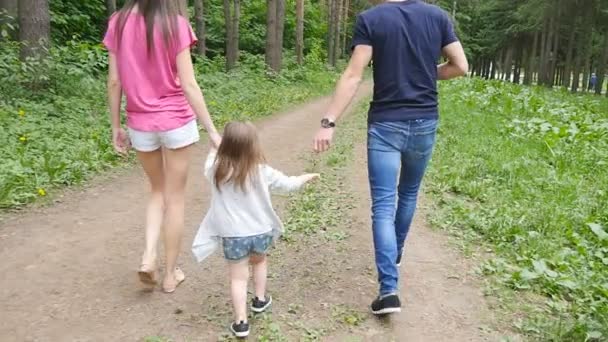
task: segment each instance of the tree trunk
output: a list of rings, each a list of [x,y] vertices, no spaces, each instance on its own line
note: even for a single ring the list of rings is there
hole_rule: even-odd
[[[564,76],[561,82],[562,86],[568,87],[570,83],[571,79],[572,67],[572,62],[574,51],[576,36],[576,32],[577,24],[578,20],[574,20],[569,37],[567,49],[567,53],[565,62],[564,71]]]
[[[274,53],[275,55],[275,61],[276,65],[274,69],[275,71],[280,72],[282,68],[283,48],[284,32],[285,16],[285,12],[286,0],[277,0],[277,4],[276,11],[277,9],[276,20],[276,41]]]
[[[18,9],[19,13],[19,39],[23,44],[21,48],[21,59],[24,60],[29,57],[41,56],[46,54],[49,42],[50,32],[50,16],[48,0],[20,0]]]
[[[5,11],[5,14],[9,17],[0,16],[0,26],[4,26],[6,24],[12,24],[16,29],[17,25],[16,25],[18,18],[18,0],[0,0],[0,12]],[[12,39],[18,39],[18,29],[12,30],[9,29],[9,34]],[[4,37],[0,37],[0,41],[2,41]]]
[[[526,72],[526,79],[524,79],[524,83],[525,85],[529,85],[533,83],[534,74],[536,70],[536,65],[535,60],[537,52],[539,34],[537,30],[534,34],[531,53],[529,54],[528,67],[530,70]]]
[[[114,13],[116,12],[116,0],[106,0],[106,6],[108,17],[109,17]]]
[[[505,75],[505,79],[508,83],[509,82],[511,81],[512,69],[512,63],[513,49],[510,45],[507,49],[505,56],[505,61],[503,67]]]
[[[194,0],[195,16],[195,24],[196,32],[198,40],[196,51],[199,55],[204,56],[206,55],[206,31],[204,15],[204,0]]]
[[[600,58],[600,60],[597,71],[597,82],[595,92],[597,95],[601,95],[603,84],[605,77],[605,75],[608,71],[608,32],[604,32],[604,41],[603,45],[604,47],[602,55]]]
[[[334,29],[334,53],[335,55],[333,60],[337,62],[341,57],[341,51],[342,53],[341,46],[341,26],[342,10],[343,0],[336,0],[336,5]]]
[[[341,0],[330,0],[330,7],[328,27],[328,57],[329,63],[332,67],[336,65],[335,56],[335,48],[336,50],[335,41],[336,41],[334,36],[335,32],[335,27],[334,29],[335,23],[336,14],[337,2]]]
[[[558,0],[554,20],[555,24],[554,25],[553,40],[552,59],[550,69],[550,76],[551,88],[555,85],[557,62],[559,57],[560,29],[560,21],[559,21],[561,14],[561,5],[562,1]]]
[[[523,61],[524,56],[523,55],[523,43],[520,39],[516,46],[517,52],[515,59],[515,62],[513,74],[513,83],[516,84],[520,84],[521,80],[521,72]]]
[[[301,66],[303,64],[304,50],[304,0],[296,0],[296,44],[295,42],[297,63]]]
[[[549,21],[547,15],[543,21],[543,27],[540,40],[540,53],[539,57],[538,78],[538,84],[544,84],[544,79],[546,60],[546,53],[545,53],[547,45],[548,37]]]
[[[225,23],[225,38],[226,42],[225,46],[226,70],[231,70],[234,66],[235,61],[232,55],[233,51],[233,46],[232,48],[233,42],[232,40],[233,36],[233,24],[231,6],[231,0],[223,0],[223,6]]]
[[[349,0],[345,0],[343,15],[342,19],[343,23],[342,34],[342,41],[341,48],[342,54],[348,53],[347,41],[348,33],[348,24],[349,16],[350,2]]]
[[[267,18],[265,58],[267,66],[271,69],[275,71],[276,64],[274,58],[275,58],[276,40],[276,32],[277,0],[267,0]]]

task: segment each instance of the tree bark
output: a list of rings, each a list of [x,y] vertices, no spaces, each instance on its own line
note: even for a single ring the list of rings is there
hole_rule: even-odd
[[[557,62],[559,57],[560,39],[560,21],[559,21],[561,14],[561,0],[558,0],[555,12],[554,24],[553,41],[552,58],[549,75],[550,75],[550,84],[552,88],[556,83],[556,74]]]
[[[342,32],[342,41],[341,48],[342,54],[347,54],[348,52],[347,44],[348,32],[348,22],[349,18],[350,2],[349,0],[344,0],[345,2],[343,7],[344,7],[342,19],[343,23]]]
[[[275,62],[276,64],[274,70],[280,72],[282,68],[283,50],[284,31],[285,17],[285,12],[286,0],[277,0],[276,29],[276,41],[274,53],[275,55]]]
[[[224,0],[224,11],[226,31],[226,70],[232,70],[235,66],[238,60],[239,40],[240,3],[240,0]]]
[[[334,40],[335,38],[334,47],[334,61],[336,62],[342,57],[341,40],[341,23],[343,4],[343,0],[336,0],[335,22],[334,25]]]
[[[275,71],[276,64],[274,59],[275,59],[276,40],[277,32],[276,34],[277,4],[277,0],[267,0],[267,10],[266,45],[265,58],[267,66],[271,69]]]
[[[19,39],[23,44],[21,48],[21,59],[24,60],[29,57],[41,56],[46,54],[49,42],[50,34],[50,16],[48,0],[20,0],[18,4],[19,18]]]
[[[597,82],[595,92],[597,95],[601,95],[602,90],[605,77],[605,74],[608,73],[608,32],[604,32],[604,41],[603,45],[604,47],[602,55],[600,58],[600,60],[597,71]]]
[[[336,43],[339,41],[336,37],[337,32],[339,32],[339,25],[338,21],[339,19],[338,10],[339,6],[338,3],[342,0],[331,0],[331,9],[329,18],[329,22],[328,29],[329,27],[328,44],[328,53],[329,63],[331,66],[335,66],[337,61],[337,51],[339,48]]]
[[[204,0],[194,0],[195,16],[195,24],[196,32],[198,40],[196,51],[199,55],[204,56],[206,55],[206,31],[204,15]]]
[[[297,63],[301,66],[303,64],[304,54],[304,0],[296,0],[296,43],[295,43]]]
[[[568,87],[570,83],[571,79],[572,67],[572,61],[573,57],[576,38],[577,25],[576,24],[578,20],[575,19],[573,22],[573,25],[570,30],[571,30],[568,41],[565,64],[564,69],[564,76],[561,81],[562,86]]]
[[[12,24],[16,29],[17,25],[16,25],[18,18],[18,0],[0,0],[0,12],[5,11],[5,14],[10,18],[4,17],[5,16],[0,17],[0,26],[4,26],[6,24]],[[17,29],[11,30],[9,28],[9,34],[12,39],[17,39],[18,31]],[[0,37],[0,41],[2,41],[3,37]]]
[[[503,67],[505,75],[505,79],[507,82],[511,82],[512,70],[513,63],[512,62],[513,53],[513,49],[510,45],[507,50],[505,57],[505,61]]]
[[[529,54],[528,67],[530,70],[526,73],[527,77],[528,78],[524,79],[524,85],[529,85],[533,83],[534,74],[536,70],[536,65],[535,60],[537,52],[539,34],[537,30],[534,34],[531,53]]]
[[[115,11],[116,13],[116,0],[106,0],[106,6],[108,17],[110,17]]]

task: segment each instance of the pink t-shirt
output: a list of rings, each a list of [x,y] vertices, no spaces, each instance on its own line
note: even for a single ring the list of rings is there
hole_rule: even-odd
[[[175,43],[168,46],[164,41],[162,31],[160,27],[155,28],[154,37],[154,45],[149,55],[147,51],[146,29],[144,17],[137,13],[132,13],[127,19],[124,27],[120,44],[117,41],[116,33],[119,15],[115,14],[110,20],[107,32],[103,41],[108,50],[116,56],[117,60],[120,79],[126,98],[127,126],[138,131],[157,132],[167,131],[181,127],[195,119],[195,115],[186,98],[179,81],[176,63],[177,55],[185,49],[194,45],[197,39],[187,19],[178,16],[178,30],[174,36]]]

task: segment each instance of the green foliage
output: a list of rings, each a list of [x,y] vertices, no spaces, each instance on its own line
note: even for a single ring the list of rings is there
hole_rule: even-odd
[[[431,189],[439,196],[440,209],[433,218],[434,223],[468,239],[487,241],[497,255],[483,267],[484,273],[493,275],[504,285],[516,291],[531,291],[544,296],[546,305],[517,325],[523,332],[547,341],[593,341],[608,337],[608,192],[605,187],[608,179],[608,100],[570,94],[471,79],[446,84],[442,89],[443,117],[431,174]]]
[[[73,40],[80,40],[92,42],[100,41],[104,31],[107,20],[105,2],[96,0],[81,0],[77,1],[59,0],[50,0],[52,36],[55,42],[62,44],[65,42]]]
[[[60,186],[80,183],[94,174],[123,162],[113,151],[111,144],[109,121],[107,117],[105,83],[98,75],[105,67],[106,56],[99,46],[86,43],[68,43],[70,45],[51,50],[51,58],[18,62],[17,50],[2,44],[0,74],[3,81],[0,85],[0,152],[5,160],[0,167],[0,207],[5,208],[18,206],[30,202]],[[220,58],[197,63],[199,78],[212,114],[218,127],[232,119],[254,119],[268,115],[292,103],[301,102],[324,93],[334,84],[337,74],[328,70],[322,65],[310,63],[305,67],[296,67],[294,61],[285,61],[289,68],[284,73],[272,77],[266,76],[262,57],[243,54],[243,61],[238,69],[229,74],[223,73],[223,62]]]

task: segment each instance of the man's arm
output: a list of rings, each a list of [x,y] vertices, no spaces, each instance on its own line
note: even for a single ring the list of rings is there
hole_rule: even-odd
[[[443,55],[448,61],[438,66],[438,80],[447,80],[463,76],[467,74],[469,67],[468,62],[461,43],[459,41],[449,44],[443,48]]]
[[[359,45],[354,48],[353,54],[347,67],[343,73],[337,84],[335,92],[329,106],[325,117],[331,121],[336,121],[343,113],[355,95],[363,78],[364,72],[371,60],[372,56],[372,47],[367,45]]]
[[[337,84],[336,90],[324,117],[331,122],[338,120],[354,97],[363,78],[365,69],[369,64],[372,58],[372,47],[368,45],[357,45],[354,50],[353,54],[347,67]],[[314,150],[318,152],[323,152],[328,149],[332,141],[334,128],[321,128],[314,139]]]

